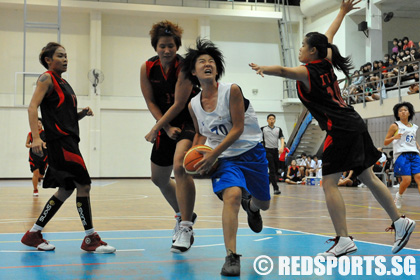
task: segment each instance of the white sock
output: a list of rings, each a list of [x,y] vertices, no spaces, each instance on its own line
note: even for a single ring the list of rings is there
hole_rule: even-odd
[[[85,229],[86,236],[93,235],[91,234],[95,233],[95,231],[93,227],[92,229],[86,230]]]
[[[182,221],[180,224],[181,227],[188,227],[192,228],[193,224],[191,221]]]
[[[42,229],[44,228],[36,224],[34,224],[30,231],[31,232],[35,232],[44,230]]]

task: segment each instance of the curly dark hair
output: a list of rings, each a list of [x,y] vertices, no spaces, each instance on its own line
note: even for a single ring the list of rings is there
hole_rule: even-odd
[[[156,51],[159,38],[166,36],[168,37],[172,37],[174,40],[178,50],[181,45],[182,45],[181,40],[183,30],[180,26],[169,21],[165,20],[154,24],[151,29],[149,33],[151,38],[151,44],[155,50]]]
[[[46,61],[45,60],[46,57],[51,58],[52,58],[56,50],[60,47],[64,48],[63,46],[58,43],[54,42],[50,42],[44,47],[43,47],[39,56],[39,60],[42,65],[48,70],[48,65]]]
[[[182,70],[185,74],[188,79],[194,84],[200,85],[197,77],[191,74],[194,69],[195,71],[195,64],[199,56],[204,55],[209,55],[214,59],[216,66],[218,74],[216,76],[216,81],[218,81],[223,74],[225,70],[224,65],[224,58],[222,53],[211,41],[206,39],[202,39],[199,37],[196,41],[196,49],[188,48],[183,65]]]
[[[393,108],[394,116],[397,121],[401,120],[400,119],[398,115],[398,112],[400,108],[406,106],[408,110],[410,115],[409,114],[408,121],[411,121],[413,118],[415,114],[413,105],[411,103],[407,102],[397,103]]]

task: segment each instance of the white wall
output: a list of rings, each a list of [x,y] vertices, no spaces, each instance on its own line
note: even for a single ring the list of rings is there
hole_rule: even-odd
[[[153,125],[154,121],[147,109],[139,87],[139,73],[140,65],[155,53],[151,46],[148,33],[153,23],[165,19],[179,23],[184,28],[183,43],[179,53],[184,55],[185,47],[193,44],[200,31],[199,16],[165,13],[147,13],[134,6],[129,11],[126,4],[113,4],[112,9],[106,9],[105,3],[90,2],[86,5],[92,9],[85,6],[65,7],[73,3],[63,1],[61,42],[66,48],[69,60],[68,80],[78,96],[79,107],[92,106],[97,114],[92,118],[85,118],[80,123],[80,131],[81,137],[80,148],[92,177],[150,177],[150,152],[152,145],[144,140],[144,136]],[[226,76],[221,80],[238,83],[256,110],[261,126],[266,124],[266,115],[274,112],[277,116],[277,125],[281,126],[287,139],[301,110],[300,106],[293,105],[283,108],[280,101],[282,92],[282,79],[269,77],[263,78],[259,77],[247,66],[249,62],[264,64],[280,64],[278,29],[276,20],[253,19],[231,20],[232,16],[226,17],[215,16],[210,18],[210,37],[222,50],[226,58]],[[14,81],[15,73],[22,71],[23,51],[23,4],[13,5],[7,0],[0,0],[0,65],[0,74],[3,78],[0,90],[0,121],[2,133],[0,144],[4,158],[0,163],[0,178],[24,178],[31,177],[28,161],[28,151],[24,145],[29,128],[27,117],[27,109],[33,88],[28,86],[25,106],[15,106],[13,93],[15,89]],[[106,80],[100,85],[101,96],[92,95],[87,73],[91,67],[91,38],[99,34],[91,34],[91,18],[90,14],[92,10],[101,13],[100,50],[100,64]],[[45,71],[38,61],[38,56],[41,49],[48,41],[56,41],[56,34],[49,30],[29,30],[28,34],[27,55],[27,71],[41,72]],[[56,13],[52,5],[31,10],[32,21],[55,21]],[[252,94],[252,89],[258,89],[258,94]],[[32,78],[30,86],[36,81]],[[7,1],[8,5],[1,4]],[[22,100],[20,95],[18,102]]]

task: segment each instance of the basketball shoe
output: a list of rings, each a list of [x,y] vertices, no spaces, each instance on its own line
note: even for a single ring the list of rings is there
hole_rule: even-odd
[[[102,241],[99,235],[96,232],[91,235],[85,237],[82,243],[81,248],[83,250],[88,252],[105,254],[108,253],[113,253],[117,250],[114,247],[110,246],[105,242]]]
[[[181,216],[178,214],[175,215],[176,223],[173,231],[172,242],[172,243],[175,242],[176,238],[176,235],[179,230],[181,222],[182,222]],[[194,212],[193,211],[192,218],[192,222],[194,226],[195,223],[197,218],[197,214]]]
[[[184,226],[180,226],[180,227],[176,234],[176,239],[173,244],[170,250],[171,252],[176,253],[183,253],[189,250],[194,242],[194,233],[192,227]]]
[[[49,243],[47,240],[43,239],[41,231],[31,232],[29,231],[28,230],[22,238],[21,241],[24,245],[34,247],[41,251],[51,251],[55,249],[55,246]]]
[[[409,239],[411,234],[414,230],[416,225],[416,222],[404,216],[401,216],[397,221],[393,222],[391,226],[385,230],[388,232],[389,231],[395,231],[395,240],[394,245],[392,249],[392,253],[396,254],[397,253],[406,245]]]
[[[354,254],[357,250],[357,248],[351,236],[347,237],[336,236],[335,238],[327,240],[326,244],[327,243],[334,241],[334,245],[328,250],[327,251],[322,253],[318,253],[317,256],[330,257],[330,256],[339,258],[340,257],[344,255]]]
[[[241,204],[243,208],[246,212],[248,217],[248,224],[251,230],[257,233],[261,232],[263,228],[263,221],[260,213],[260,209],[255,212],[254,212],[250,209],[250,205],[251,199],[242,199]]]
[[[225,257],[225,262],[223,266],[221,271],[221,275],[226,276],[239,276],[240,274],[240,257],[243,255],[239,255],[231,252],[228,256]]]
[[[33,195],[34,197],[38,197],[39,195],[38,189],[34,190],[33,191]]]

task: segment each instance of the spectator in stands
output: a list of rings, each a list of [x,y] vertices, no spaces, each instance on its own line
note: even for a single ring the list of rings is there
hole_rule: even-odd
[[[296,160],[292,160],[291,164],[288,168],[287,174],[285,182],[289,184],[301,184],[302,182],[301,173],[299,172],[299,168],[297,165],[297,164]]]
[[[416,48],[414,47],[412,48],[410,48],[410,53],[411,59],[412,61],[416,60],[420,58],[420,53],[418,53]]]
[[[409,49],[415,46],[413,42],[414,41],[409,40],[409,38],[407,37],[405,37],[402,39],[403,43],[403,50],[407,49],[408,47]]]
[[[398,45],[397,43],[398,49],[397,53],[401,51],[402,49],[403,51],[403,42],[400,38],[400,40],[398,40]]]
[[[417,81],[417,83],[411,84],[409,88],[407,93],[410,94],[420,93],[419,92],[419,73],[415,73],[414,76],[415,81]],[[417,66],[418,65],[414,66],[417,67]]]
[[[385,63],[381,60],[379,60],[378,63],[378,67],[379,69],[383,69],[382,73],[386,73],[388,71],[384,69],[387,68],[384,64]]]
[[[398,52],[399,47],[398,46],[398,41],[400,41],[396,38],[394,38],[393,41],[393,45],[392,52]]]
[[[411,50],[410,48],[406,48],[404,51],[404,54],[402,59],[404,62],[411,61],[412,61],[410,50]]]
[[[401,66],[402,62],[403,63],[405,62],[401,59],[404,57],[400,56],[397,56],[397,61],[396,65],[398,68],[398,69],[400,76],[400,81],[402,82],[410,79],[407,75],[407,65]],[[398,76],[398,71],[397,74]]]
[[[380,99],[379,95],[377,92],[377,83],[376,78],[370,77],[369,76],[367,80],[366,78],[365,93],[365,100],[369,102],[371,101],[378,100]]]
[[[404,50],[403,50],[399,51],[399,52],[397,56],[398,57],[399,55],[400,58],[404,57]]]
[[[392,53],[391,56],[391,57],[394,61],[395,63],[396,59],[397,55],[398,57],[398,52],[394,52],[396,53]]]
[[[419,93],[419,83],[415,83],[415,84],[410,85],[409,90],[407,92],[408,94],[412,94]],[[416,75],[418,75],[417,73]]]
[[[384,55],[383,66],[388,67],[388,63],[390,56],[389,54],[386,54]]]
[[[394,67],[394,68],[382,74],[383,75],[384,83],[385,87],[387,88],[395,86],[397,82],[398,78],[397,79],[398,71],[398,67]],[[393,56],[391,56],[389,60],[389,66],[396,66],[396,64],[393,58]]]
[[[349,87],[348,91],[350,98],[350,104],[352,104],[357,103],[358,97],[353,95],[357,95],[357,93],[363,92],[362,88],[361,87],[364,80],[364,76],[360,74],[360,71],[356,69],[351,77],[351,83]]]

